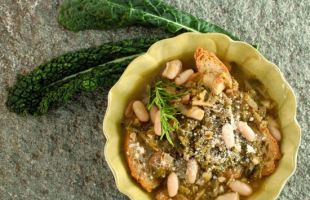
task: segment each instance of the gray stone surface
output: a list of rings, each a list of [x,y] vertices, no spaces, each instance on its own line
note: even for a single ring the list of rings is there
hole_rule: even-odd
[[[53,111],[43,117],[24,117],[8,112],[4,104],[6,97],[6,87],[13,84],[17,72],[29,72],[37,65],[53,57],[68,51],[100,44],[105,41],[118,40],[139,35],[147,34],[154,35],[162,32],[156,29],[150,30],[137,27],[127,28],[110,31],[89,31],[74,33],[65,30],[58,25],[56,19],[57,9],[61,1],[51,0],[0,0],[0,199],[59,199],[63,200],[78,199],[128,199],[116,189],[113,177],[103,157],[102,151],[105,141],[102,135],[101,126],[106,106],[107,90],[100,90],[96,92],[75,97],[73,101],[68,105]],[[216,23],[234,32],[248,42],[260,43],[260,51],[270,60],[277,64],[295,91],[298,99],[298,119],[303,130],[302,142],[299,151],[297,171],[285,187],[279,199],[310,199],[310,147],[309,120],[310,104],[309,100],[310,68],[309,50],[310,42],[310,0],[262,0],[258,1],[248,0],[241,1],[237,0],[228,1],[222,0],[169,0],[170,4]]]

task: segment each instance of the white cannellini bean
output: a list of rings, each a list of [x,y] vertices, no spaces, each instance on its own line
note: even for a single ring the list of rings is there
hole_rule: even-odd
[[[230,192],[232,193],[227,193],[219,196],[215,199],[217,200],[239,200],[239,195],[238,193],[234,193]]]
[[[154,125],[155,121],[155,117],[158,110],[159,109],[155,106],[153,106],[150,110],[150,116],[151,120],[153,123]]]
[[[140,121],[145,122],[149,121],[149,114],[145,106],[142,101],[135,101],[134,103],[133,101],[132,107],[135,114]]]
[[[252,194],[252,188],[247,184],[238,180],[236,180],[232,182],[229,185],[229,186],[233,191],[238,193],[243,196],[248,196]]]
[[[248,141],[252,142],[256,140],[256,135],[252,129],[246,122],[240,121],[238,122],[237,123],[237,129],[241,132],[242,136],[248,140]]]
[[[222,128],[222,137],[227,148],[230,149],[235,146],[235,136],[233,131],[234,129],[232,125],[230,124],[225,124]]]
[[[282,136],[281,138],[281,133],[278,128],[274,127],[275,126],[268,125],[268,128],[273,137],[278,141],[281,141]]]
[[[201,120],[203,119],[204,115],[204,110],[203,110],[200,108],[196,106],[193,106],[193,107],[187,110],[188,109],[181,110],[181,113],[190,118],[192,118],[200,121]]]
[[[158,110],[155,115],[154,124],[154,131],[156,135],[161,136],[161,130],[160,115],[160,111]]]
[[[194,159],[190,159],[187,163],[186,175],[186,179],[188,183],[192,184],[195,183],[198,171],[198,164],[196,160]]]
[[[268,128],[273,137],[278,141],[280,141],[282,139],[281,132],[280,132],[278,123],[272,118],[270,117],[268,117]]]
[[[194,75],[194,71],[191,69],[187,69],[189,70],[186,70],[181,73],[176,77],[175,81],[176,85],[181,85],[187,82],[189,78],[190,78],[193,73]]]
[[[166,63],[166,67],[163,72],[162,75],[164,77],[170,79],[174,79],[180,72],[182,68],[182,62],[180,60],[176,59]]]
[[[179,181],[176,173],[175,172],[171,172],[173,173],[170,173],[167,179],[167,188],[169,196],[172,197],[176,196],[178,192],[179,185]]]

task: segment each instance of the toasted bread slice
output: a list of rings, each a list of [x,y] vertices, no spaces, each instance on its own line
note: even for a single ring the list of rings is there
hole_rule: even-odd
[[[267,150],[267,154],[265,159],[263,160],[265,161],[262,172],[262,176],[267,176],[271,174],[275,171],[276,167],[276,162],[281,158],[281,154],[279,145],[277,141],[270,133],[268,129],[269,128],[264,128],[261,130],[262,132],[266,138],[266,142],[268,147]]]
[[[198,72],[204,74],[203,79],[205,86],[209,87],[213,93],[217,95],[221,93],[225,88],[226,87],[230,88],[232,85],[232,81],[231,76],[228,69],[227,68],[219,58],[213,53],[206,50],[202,48],[197,48],[194,55]]]
[[[145,150],[139,143],[136,136],[136,133],[132,132],[126,131],[125,135],[125,142],[124,146],[125,154],[131,174],[134,179],[147,191],[150,192],[154,189],[159,186],[160,182],[160,181],[152,176],[149,169],[147,168],[146,167],[146,163],[147,159],[145,154]]]

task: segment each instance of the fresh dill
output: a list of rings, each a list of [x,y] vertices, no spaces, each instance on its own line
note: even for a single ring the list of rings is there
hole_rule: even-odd
[[[155,83],[154,87],[151,88],[149,85],[147,89],[148,91],[148,95],[149,99],[147,107],[150,109],[154,106],[155,106],[159,109],[160,113],[161,133],[161,139],[165,136],[168,141],[173,146],[173,142],[171,138],[170,133],[171,133],[178,129],[179,125],[180,125],[179,122],[176,117],[175,117],[178,111],[176,107],[173,103],[173,101],[175,101],[185,94],[185,92],[181,92],[177,94],[173,92],[169,92],[169,88],[176,89],[180,88],[179,87],[173,83],[166,81],[160,80]]]

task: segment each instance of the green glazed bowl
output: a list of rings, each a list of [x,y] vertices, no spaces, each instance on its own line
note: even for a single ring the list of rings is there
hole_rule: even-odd
[[[121,127],[121,123],[123,118],[125,108],[129,101],[145,90],[145,86],[164,67],[164,63],[170,60],[177,58],[188,66],[194,66],[193,54],[197,47],[202,47],[214,53],[222,60],[226,62],[234,62],[238,65],[245,71],[253,75],[263,83],[272,99],[277,103],[279,113],[278,115],[281,126],[282,137],[281,146],[281,151],[283,155],[275,172],[264,180],[261,187],[248,198],[250,200],[271,200],[277,198],[288,179],[294,172],[296,168],[297,154],[300,143],[301,133],[299,126],[296,120],[296,99],[292,89],[285,79],[276,65],[270,62],[260,54],[260,52],[247,43],[238,41],[234,41],[225,35],[217,33],[210,33],[206,34],[198,33],[185,33],[176,37],[162,40],[157,42],[150,47],[148,51],[131,62],[119,80],[111,89],[108,96],[108,105],[103,124],[103,131],[106,138],[105,151],[105,157],[108,164],[113,173],[118,190],[133,200],[151,200],[151,195],[143,190],[131,177],[124,154],[123,144],[124,132]]]

